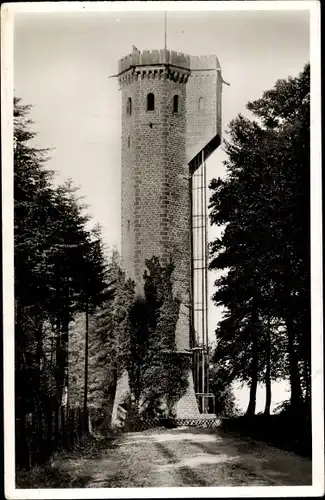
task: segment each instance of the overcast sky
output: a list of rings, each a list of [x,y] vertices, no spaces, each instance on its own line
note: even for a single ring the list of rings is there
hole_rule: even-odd
[[[54,147],[48,167],[57,170],[60,181],[71,177],[84,196],[94,220],[103,226],[105,242],[110,246],[120,246],[120,199],[121,97],[116,78],[108,78],[117,73],[118,59],[131,52],[133,44],[141,50],[164,48],[164,12],[103,12],[57,13],[21,13],[15,15],[14,48],[14,95],[23,99],[23,103],[33,105],[32,115],[38,135],[37,144],[42,147]],[[278,79],[297,75],[309,60],[309,11],[262,11],[168,12],[168,48],[194,55],[216,54],[222,67],[223,78],[232,85],[223,87],[223,129],[238,113],[249,114],[245,110],[246,103],[262,96],[263,91],[272,87]],[[208,179],[224,174],[223,162],[225,156],[220,147],[208,161]],[[211,303],[209,315],[210,337],[214,336],[213,332],[220,313]],[[275,400],[283,398],[283,390],[275,389]],[[264,395],[259,398],[258,410],[263,409]],[[209,287],[212,296],[214,277],[211,273]],[[244,407],[248,396],[246,391],[241,402]],[[215,230],[209,229],[209,240],[215,235]]]

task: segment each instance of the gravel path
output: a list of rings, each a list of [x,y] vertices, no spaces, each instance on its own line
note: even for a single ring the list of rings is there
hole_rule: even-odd
[[[75,476],[82,476],[87,488],[102,487],[170,487],[195,486],[257,486],[312,485],[312,473],[311,460],[306,459],[292,453],[286,452],[259,442],[249,441],[226,433],[218,429],[201,429],[179,428],[170,430],[154,430],[124,434],[118,448],[105,450],[100,458],[67,460],[59,465]]]

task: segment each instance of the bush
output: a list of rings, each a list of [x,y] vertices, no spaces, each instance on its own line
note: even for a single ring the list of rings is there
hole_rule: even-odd
[[[163,418],[159,420],[162,426],[169,429],[173,428],[177,428],[177,424],[175,420],[176,419],[170,418]]]

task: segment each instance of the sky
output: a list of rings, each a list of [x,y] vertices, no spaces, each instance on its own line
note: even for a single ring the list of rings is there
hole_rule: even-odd
[[[89,205],[88,211],[93,217],[94,222],[102,224],[105,243],[110,247],[120,247],[120,215],[121,197],[120,193],[121,135],[121,96],[116,78],[109,78],[117,73],[119,59],[130,52],[133,44],[140,49],[158,49],[164,47],[164,13],[155,11],[130,12],[81,12],[23,13],[15,14],[14,35],[14,93],[25,104],[33,105],[31,116],[35,123],[34,128],[37,133],[36,144],[41,147],[53,148],[48,166],[58,172],[58,182],[71,178]],[[251,116],[245,108],[247,102],[257,99],[279,79],[297,75],[309,60],[309,11],[275,10],[233,11],[167,12],[167,44],[169,49],[194,55],[216,54],[221,64],[223,79],[231,84],[223,87],[222,115],[224,138],[230,121],[240,113]],[[207,162],[207,179],[225,175],[224,161],[226,156],[221,146]],[[209,337],[213,341],[215,327],[223,312],[209,301]],[[281,400],[288,398],[284,384],[273,384],[273,407]],[[245,408],[248,402],[248,390],[244,388],[236,391],[239,406]],[[258,388],[257,411],[262,411],[264,404],[264,388]],[[215,275],[209,273],[209,297],[213,294]],[[218,234],[218,228],[209,228],[208,236],[210,241]]]

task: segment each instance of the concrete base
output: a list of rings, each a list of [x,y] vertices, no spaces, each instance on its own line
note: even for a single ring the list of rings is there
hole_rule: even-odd
[[[193,371],[189,370],[188,377],[188,386],[186,394],[176,403],[175,408],[175,419],[191,419],[200,418],[201,414],[200,414],[196,397],[195,392],[192,372]]]
[[[180,399],[176,404],[174,410],[176,419],[197,419],[203,416],[199,412],[198,404],[195,393],[192,372],[193,371],[189,370],[188,377],[188,386],[186,394],[180,398]],[[128,404],[131,395],[130,392],[128,374],[126,370],[119,379],[117,384],[113,408],[111,424],[112,428],[123,427],[124,423],[120,418],[119,412],[118,410],[119,406]]]

